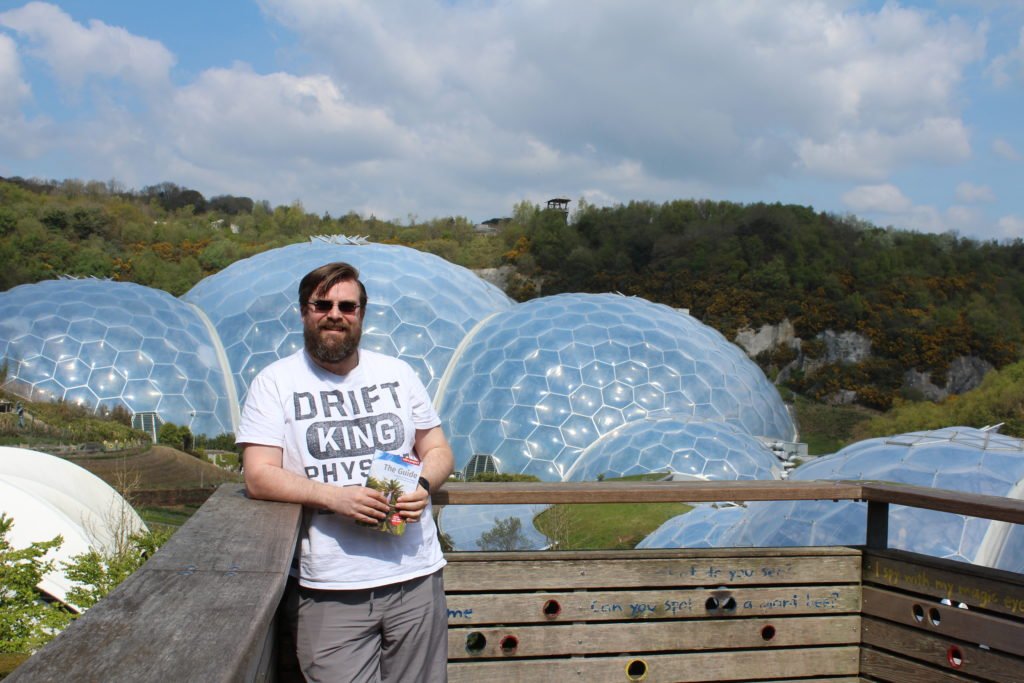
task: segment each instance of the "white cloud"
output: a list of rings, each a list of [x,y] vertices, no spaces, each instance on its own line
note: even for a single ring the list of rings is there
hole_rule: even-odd
[[[59,82],[74,89],[80,88],[90,76],[119,78],[137,87],[149,88],[166,85],[170,68],[176,63],[173,55],[159,42],[133,35],[122,28],[110,26],[98,20],[91,20],[86,28],[57,6],[41,2],[30,2],[22,7],[0,13],[0,24],[28,38],[33,47],[29,53],[48,64]]]
[[[611,164],[639,158],[650,176],[679,181],[748,182],[765,175],[825,171],[874,180],[892,169],[915,162],[946,163],[963,159],[970,152],[956,92],[967,66],[981,58],[985,36],[956,19],[942,20],[929,13],[887,5],[876,15],[833,2],[721,2],[687,3],[580,1],[480,4],[339,2],[335,0],[263,0],[265,11],[298,33],[309,51],[355,101],[373,101],[389,108],[397,120],[416,127],[430,121],[442,125],[470,109],[501,130],[530,132],[531,137],[570,156],[593,147],[596,161]],[[838,152],[844,163],[828,160]]]
[[[1024,217],[1013,215],[1008,215],[1000,218],[996,224],[1003,238],[1012,239],[1024,239]]]
[[[8,165],[20,160],[38,155],[52,137],[45,132],[49,121],[44,117],[33,119],[26,118],[21,107],[32,99],[31,86],[23,79],[22,68],[15,41],[7,35],[0,34],[0,175],[15,175],[19,172],[17,168]]]
[[[1002,138],[998,138],[992,141],[992,149],[995,154],[1009,161],[1020,161],[1023,157],[1017,150],[1012,143]]]
[[[243,64],[231,68],[207,70],[192,84],[178,90],[163,115],[164,124],[182,132],[173,143],[180,154],[194,160],[214,162],[219,158],[275,160],[286,167],[294,160],[312,161],[329,167],[367,161],[404,157],[413,153],[416,146],[415,136],[399,127],[383,108],[357,105],[347,100],[331,79],[323,75],[297,76],[284,73],[256,74]]]
[[[843,194],[842,200],[845,205],[855,212],[871,213],[875,212],[892,213],[899,213],[908,211],[912,206],[911,200],[897,187],[891,184],[881,184],[859,186]]]
[[[986,202],[991,202],[995,200],[995,195],[991,188],[986,185],[976,185],[966,181],[958,184],[956,188],[956,197],[959,201],[967,203]]]
[[[1020,225],[1012,215],[995,223],[978,207],[953,204],[944,210],[928,204],[915,204],[902,190],[891,184],[858,186],[843,194],[842,201],[850,210],[878,224],[891,225],[900,229],[932,233],[954,232],[980,239],[997,239],[1012,236],[1014,227]],[[971,186],[971,191],[967,193],[973,196],[985,196],[988,189]],[[962,183],[959,190],[970,183]]]
[[[97,20],[79,23],[55,5],[36,2],[0,14],[22,54],[47,64],[55,80],[76,91],[85,83],[89,106],[69,110],[52,141],[90,171],[64,167],[50,175],[114,176],[132,186],[172,179],[210,194],[230,192],[286,203],[297,198],[314,210],[374,212],[380,216],[463,214],[490,217],[525,197],[538,202],[556,194],[601,203],[635,199],[771,197],[782,182],[839,177],[864,184],[843,197],[847,204],[913,217],[921,225],[955,218],[913,203],[894,186],[884,184],[897,170],[961,162],[970,156],[969,128],[961,116],[963,78],[984,51],[984,29],[935,12],[889,4],[876,11],[856,0],[743,0],[691,3],[542,0],[490,3],[329,0],[259,0],[266,19],[288,27],[287,69],[261,74],[242,64],[207,70],[179,87],[168,81],[175,58],[162,44]],[[123,83],[142,90],[159,86],[161,96],[122,106],[115,89]]]
[[[31,92],[28,84],[22,78],[20,61],[18,57],[16,45],[12,39],[0,33],[0,116],[18,111],[21,102],[30,96]]]
[[[840,178],[881,179],[894,169],[910,162],[952,163],[965,160],[971,154],[967,130],[960,119],[944,118],[924,120],[919,125],[907,128],[896,134],[887,134],[875,129],[849,133],[844,132],[825,142],[817,143],[809,139],[801,140],[798,146],[800,161],[808,171]]]
[[[1024,27],[1022,27],[1020,33],[1018,44],[1007,52],[994,58],[988,67],[986,72],[997,86],[1003,87],[1018,83],[1024,84]]]

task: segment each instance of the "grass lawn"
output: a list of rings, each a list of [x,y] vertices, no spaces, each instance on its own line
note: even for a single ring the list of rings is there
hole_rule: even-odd
[[[794,411],[799,433],[799,439],[807,444],[809,455],[824,455],[834,453],[854,441],[853,430],[857,425],[875,416],[878,412],[859,406],[832,406],[813,402],[801,397],[796,397],[794,404]]]
[[[149,528],[177,529],[194,514],[198,507],[194,505],[181,505],[170,507],[141,507],[137,511]]]
[[[682,503],[597,503],[556,505],[541,513],[534,521],[535,527],[550,538],[566,538],[557,548],[564,550],[585,549],[631,549],[668,519],[689,511],[693,507]]]

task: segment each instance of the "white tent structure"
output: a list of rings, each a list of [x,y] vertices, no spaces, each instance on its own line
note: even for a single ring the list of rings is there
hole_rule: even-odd
[[[21,448],[0,447],[0,510],[15,521],[7,540],[15,547],[24,547],[34,542],[47,541],[58,535],[63,536],[63,544],[53,557],[57,560],[55,570],[44,577],[37,588],[61,602],[66,602],[67,591],[73,586],[63,574],[61,563],[92,548],[105,553],[114,550],[120,540],[133,533],[147,530],[139,516],[114,489],[101,479],[71,462],[51,455]]]

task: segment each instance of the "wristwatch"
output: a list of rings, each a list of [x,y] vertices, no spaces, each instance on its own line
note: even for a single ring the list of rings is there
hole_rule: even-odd
[[[418,484],[426,490],[429,495],[430,492],[430,482],[424,476],[420,476],[418,480]]]

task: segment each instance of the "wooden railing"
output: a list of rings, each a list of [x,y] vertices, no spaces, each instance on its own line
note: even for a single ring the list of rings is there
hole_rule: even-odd
[[[1024,524],[1024,501],[881,483],[746,481],[728,482],[451,483],[432,497],[435,505],[480,504],[747,501],[768,500],[866,500],[868,524],[864,547],[821,549],[740,549],[450,554],[446,577],[450,616],[449,671],[452,680],[688,680],[777,679],[815,676],[832,681],[1024,680],[1024,576],[887,549],[887,506],[897,504]],[[277,646],[276,618],[298,532],[300,507],[247,499],[240,484],[224,484],[147,564],[6,679],[12,683],[44,681],[276,681]],[[660,608],[669,592],[679,609]],[[957,601],[974,608],[958,611]]]

